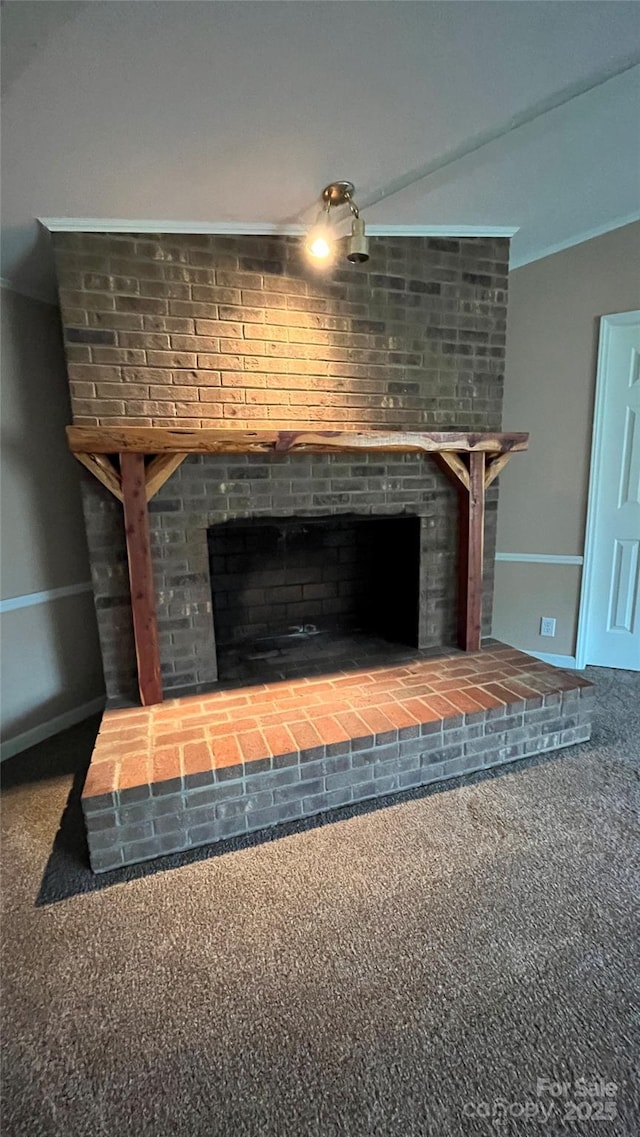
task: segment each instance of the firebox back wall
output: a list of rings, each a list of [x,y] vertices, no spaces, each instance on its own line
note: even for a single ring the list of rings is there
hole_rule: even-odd
[[[320,273],[304,262],[298,239],[191,235],[68,234],[54,237],[74,423],[81,424],[256,428],[496,430],[500,428],[505,346],[508,242],[504,239],[373,238],[370,261],[360,268],[339,260],[330,272]],[[456,495],[430,459],[406,455],[190,457],[150,503],[164,686],[173,690],[214,682],[216,673],[205,529],[232,517],[353,512],[373,514],[407,512],[423,517],[420,636],[422,646],[453,643],[457,597],[455,579]],[[99,484],[83,474],[83,495],[108,693],[112,698],[135,695],[135,664],[121,507]],[[490,629],[497,488],[491,487],[487,507],[484,627]]]

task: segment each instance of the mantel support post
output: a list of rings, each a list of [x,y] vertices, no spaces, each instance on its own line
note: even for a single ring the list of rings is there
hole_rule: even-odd
[[[472,452],[468,455],[469,465],[469,489],[460,485],[459,500],[459,556],[458,573],[459,585],[458,608],[458,646],[467,651],[479,651],[481,646],[485,494],[485,452]]]
[[[121,481],[135,643],[140,697],[143,706],[161,703],[163,699],[154,585],[151,556],[149,521],[147,503],[144,454],[123,451],[120,455]]]

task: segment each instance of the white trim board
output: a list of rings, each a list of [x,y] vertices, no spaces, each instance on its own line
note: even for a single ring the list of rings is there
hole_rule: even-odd
[[[577,661],[575,657],[567,655],[547,653],[535,651],[531,649],[520,649],[529,655],[553,666],[567,670],[572,670],[577,669]]]
[[[578,555],[564,555],[536,553],[516,553],[496,552],[495,556],[495,560],[501,562],[524,563],[563,564],[570,565],[582,565],[584,558]]]
[[[51,232],[147,233],[174,234],[265,235],[300,236],[308,232],[308,226],[265,222],[211,222],[176,220],[146,220],[102,218],[42,217],[37,220]],[[518,226],[467,225],[463,224],[439,225],[377,225],[367,223],[367,232],[372,236],[497,237],[512,237],[518,230]]]
[[[277,236],[302,236],[309,230],[307,225],[264,222],[248,222],[164,220],[105,218],[42,217],[37,220],[51,232],[190,234]],[[370,236],[465,238],[480,237],[497,237],[512,238],[520,232],[521,226],[514,224],[504,226],[456,224],[442,225],[412,224],[379,224],[367,223],[367,231]],[[609,221],[541,249],[519,256],[516,251],[509,261],[510,272],[640,220],[640,210]],[[4,286],[20,292],[24,291],[7,281]],[[33,293],[23,293],[48,303],[52,302]]]
[[[91,580],[48,590],[0,600],[0,615],[9,612],[57,600],[66,597],[92,591],[92,585]]]
[[[105,703],[105,697],[101,696],[53,718],[4,742],[0,746],[0,763],[62,731],[81,722],[104,709]]]
[[[600,316],[598,353],[596,368],[596,387],[592,435],[585,537],[585,561],[581,587],[576,644],[577,666],[581,669],[585,668],[588,636],[588,622],[593,590],[593,564],[595,556],[596,516],[596,505],[600,491],[600,477],[602,468],[603,432],[603,422],[606,397],[606,375],[610,336],[612,328],[636,324],[640,318],[640,309],[616,314]]]
[[[518,257],[517,252],[510,260],[509,271],[513,271],[526,265],[574,247],[640,220],[640,209],[628,215],[617,218],[574,236],[546,247],[536,252]]]

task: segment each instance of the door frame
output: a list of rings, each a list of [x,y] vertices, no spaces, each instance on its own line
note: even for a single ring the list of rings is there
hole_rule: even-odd
[[[604,412],[609,380],[609,351],[612,330],[621,326],[640,324],[640,309],[626,312],[602,316],[599,322],[599,340],[597,360],[595,396],[584,549],[584,555],[576,646],[576,668],[582,670],[586,665],[586,655],[592,607],[597,506],[604,466],[603,450],[604,444]]]

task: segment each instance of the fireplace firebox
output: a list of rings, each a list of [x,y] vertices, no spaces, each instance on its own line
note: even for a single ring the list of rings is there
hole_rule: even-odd
[[[420,518],[416,516],[366,517],[353,515],[303,517],[276,517],[228,521],[207,530],[219,678],[223,681],[246,681],[255,678],[299,677],[331,666],[360,665],[418,646],[420,550]]]

